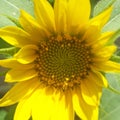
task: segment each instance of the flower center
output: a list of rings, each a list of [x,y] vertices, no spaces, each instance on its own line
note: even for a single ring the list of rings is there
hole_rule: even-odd
[[[40,80],[41,81],[47,85],[51,86],[65,90],[69,88],[72,88],[77,85],[80,85],[80,81],[85,78],[89,74],[91,61],[90,54],[90,47],[86,46],[87,45],[83,42],[81,42],[79,38],[74,36],[67,36],[63,35],[65,36],[50,37],[50,38],[46,43],[39,46],[39,50],[37,59],[35,61],[36,66],[35,66],[39,76]]]

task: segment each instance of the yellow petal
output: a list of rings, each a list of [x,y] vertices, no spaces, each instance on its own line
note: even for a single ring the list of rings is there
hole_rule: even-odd
[[[102,87],[99,86],[94,82],[95,81],[90,78],[90,75],[87,79],[82,81],[81,86],[81,93],[84,100],[87,104],[95,106],[98,106],[100,102],[101,93],[102,91]]]
[[[25,100],[20,101],[16,108],[14,116],[14,120],[29,120],[29,119],[31,115],[31,105],[33,101],[30,99],[31,97],[30,98],[26,98]]]
[[[69,27],[70,31],[73,31],[73,29],[76,29],[74,28],[79,26],[80,27],[87,23],[89,19],[91,10],[90,1],[91,0],[69,0],[68,3],[68,13],[67,14],[69,22]]]
[[[97,40],[95,44],[96,44],[97,48],[101,48],[101,46],[105,46],[107,43],[110,44],[108,43],[110,39],[114,34],[116,32],[104,32],[106,33],[102,33],[98,40]]]
[[[108,87],[108,83],[106,79],[100,72],[94,71],[90,73],[90,79],[91,79],[98,85],[102,87]]]
[[[86,31],[86,32],[83,37],[82,39],[86,41],[87,43],[88,44],[90,45],[97,42],[95,41],[98,41],[99,36],[100,38],[100,28],[99,30],[98,26],[89,26]]]
[[[32,62],[36,59],[37,55],[38,47],[34,45],[28,45],[20,49],[20,51],[16,54],[14,56],[15,59],[18,59],[16,60],[23,64],[27,64]]]
[[[113,54],[116,51],[117,47],[115,45],[112,45],[112,46],[107,46],[100,49],[98,50],[95,49],[93,51],[95,51],[96,53],[94,53],[94,58],[93,61],[95,61],[96,62],[96,64],[99,64],[99,62],[104,62],[110,59]],[[97,49],[98,49],[98,48]],[[96,51],[97,51],[97,52]],[[98,62],[98,63],[97,62]]]
[[[111,31],[102,33],[100,38],[98,39],[100,40],[104,40],[109,39],[116,33],[112,31],[110,32]]]
[[[4,39],[5,41],[14,46],[18,47],[22,47],[29,44],[35,44],[35,42],[31,40],[30,35],[21,29],[22,28],[15,27],[11,26],[13,27],[7,27],[0,29],[0,37]]]
[[[37,92],[39,93],[36,95],[35,101],[33,105],[32,116],[34,120],[50,120],[48,119],[55,120],[74,120],[73,117],[74,117],[73,114],[74,113],[73,111],[71,99],[70,97],[70,102],[68,101],[66,101],[66,97],[65,95],[61,95],[61,93],[54,93],[54,91],[52,92],[48,92],[52,90],[48,89],[47,90],[42,90]],[[46,114],[47,112],[47,116]]]
[[[0,60],[0,66],[7,67],[5,68],[10,68],[21,67],[22,64],[17,61],[17,60],[13,58],[9,58],[11,59]]]
[[[90,21],[90,25],[97,25],[101,28],[104,26],[109,19],[111,14],[112,10],[113,7],[109,7],[109,8],[97,16],[91,19]]]
[[[53,102],[51,99],[51,97],[49,94],[48,98],[45,93],[45,89],[42,90],[41,88],[37,90],[36,90],[34,94],[34,103],[32,105],[32,118],[35,120],[49,120],[50,119],[51,111],[54,109]]]
[[[73,95],[73,106],[76,113],[82,120],[98,120],[98,106],[91,106],[86,103],[83,99],[81,95],[81,89],[77,88],[75,90],[74,88]]]
[[[54,120],[74,120],[74,114],[72,100],[71,94],[72,95],[70,91],[68,91],[63,94],[64,93],[58,93],[54,95],[54,99],[55,99],[54,103],[55,109],[54,107],[53,113],[51,119]]]
[[[11,70],[6,74],[5,79],[6,82],[19,82],[29,80],[37,76],[37,74],[36,70],[32,69],[22,69],[22,67],[21,65],[21,69],[16,69],[16,68]]]
[[[102,63],[100,64],[95,66],[98,70],[106,72],[118,72],[119,74],[120,70],[120,64],[112,61],[106,61],[108,62]]]
[[[55,20],[56,25],[56,29],[58,33],[63,33],[67,32],[67,13],[66,13],[68,8],[67,7],[67,0],[55,0],[54,6]]]
[[[34,64],[22,64],[18,62],[15,58],[12,58],[8,59],[0,60],[0,66],[8,68],[15,68],[20,69],[22,65],[22,69],[30,69],[34,67]]]
[[[25,31],[29,33],[32,39],[38,42],[41,42],[39,41],[46,38],[44,37],[48,37],[47,36],[46,30],[39,25],[35,19],[23,10],[19,11],[21,12],[20,18],[20,22]]]
[[[55,30],[55,26],[54,13],[53,9],[49,2],[46,0],[34,0],[35,13],[37,20],[40,25],[41,26],[46,28],[44,29],[50,30],[48,31],[54,32]]]
[[[35,88],[36,90],[36,86],[37,87],[39,83],[38,84],[39,80],[38,82],[34,79],[35,80],[31,80],[18,83],[6,93],[3,97],[3,98],[0,99],[0,105],[1,107],[11,105],[16,103],[20,101],[23,97],[28,96],[34,91]]]
[[[30,119],[32,110],[32,105],[35,101],[35,93],[34,91],[31,95],[22,99],[17,106],[14,117],[14,120],[26,120]]]

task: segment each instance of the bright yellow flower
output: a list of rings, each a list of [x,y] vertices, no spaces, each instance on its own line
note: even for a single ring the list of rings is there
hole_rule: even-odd
[[[19,20],[22,28],[15,26],[11,26],[0,29],[0,35],[4,40],[10,44],[19,48],[19,51],[11,58],[0,61],[0,65],[6,67],[10,69],[5,78],[5,82],[16,82],[15,86],[10,90],[6,94],[3,98],[0,99],[0,106],[6,106],[18,103],[14,116],[14,120],[28,120],[32,116],[33,120],[74,120],[74,112],[83,120],[97,120],[100,101],[101,96],[103,87],[107,87],[108,85],[106,80],[102,73],[107,72],[120,72],[120,64],[115,63],[109,60],[114,52],[115,52],[116,48],[114,45],[108,45],[109,38],[113,35],[113,32],[108,32],[102,33],[101,30],[102,28],[108,20],[112,9],[112,6],[99,15],[91,19],[89,18],[90,14],[90,0],[55,0],[54,8],[45,0],[34,0],[35,18],[34,18],[21,9],[21,13]]]

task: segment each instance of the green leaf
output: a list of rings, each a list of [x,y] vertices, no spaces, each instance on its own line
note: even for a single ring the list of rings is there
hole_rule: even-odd
[[[94,9],[93,16],[95,16],[101,13],[102,12],[114,3],[116,0],[100,0],[97,4]]]
[[[19,17],[19,13],[20,9],[22,9],[26,11],[32,15],[34,15],[33,10],[33,2],[30,0],[0,0],[0,14],[3,15],[7,15],[17,18]]]
[[[120,64],[120,56],[115,55],[114,54],[111,58],[112,61],[119,62]]]
[[[8,16],[5,16],[17,26],[22,28],[22,27],[19,22],[18,19]]]
[[[0,39],[0,49],[3,48],[11,47],[11,45],[4,41],[5,40]]]
[[[112,12],[111,16],[110,20],[111,19],[120,14],[120,0],[116,0],[116,2],[114,4],[113,12]]]
[[[7,71],[4,71],[0,72],[0,77],[2,76],[6,76],[4,75],[8,72]]]
[[[7,48],[4,48],[0,49],[0,54],[5,54],[14,55],[19,49],[15,47],[11,47]]]
[[[19,18],[20,13],[20,9],[22,9],[26,11],[32,15],[34,16],[33,5],[33,4],[32,0],[0,0],[0,27],[3,27],[9,25],[15,25],[14,23],[17,21],[13,21],[14,18],[14,20]],[[12,20],[11,19],[8,18],[12,18]]]
[[[113,36],[112,36],[107,44],[108,45],[110,45],[114,43],[116,41],[114,40],[118,40],[117,39],[120,35],[120,29],[118,30],[117,30]]]
[[[109,22],[104,26],[103,31],[116,31],[120,29],[120,0],[116,0],[116,1],[113,6],[114,6],[113,9]]]
[[[10,26],[15,26],[15,25],[12,21],[7,18],[5,17],[7,16],[1,16],[0,14],[0,28],[5,26],[12,25]]]
[[[117,15],[110,20],[104,27],[102,31],[104,32],[105,31],[115,31],[120,29],[120,14]]]
[[[48,0],[48,1],[52,6],[54,4],[54,0]]]
[[[113,6],[113,10],[111,14],[110,20],[108,22],[104,27],[102,31],[104,32],[107,31],[116,31],[120,29],[120,0],[102,0],[99,2],[98,3],[95,7],[94,10],[94,14],[93,15],[95,16],[99,14],[105,10],[107,8],[112,5]]]
[[[7,0],[0,0],[0,15],[9,15],[16,18],[19,16],[19,8],[15,5],[9,1]]]
[[[7,113],[8,112],[2,109],[0,109],[0,120],[5,120],[5,117]]]
[[[8,108],[8,112],[4,120],[13,120],[15,111],[17,104],[15,104],[9,107]]]
[[[120,120],[120,116],[119,118],[120,112],[120,96],[119,94],[115,94],[114,92],[107,89],[105,89],[104,88],[102,97],[101,101],[100,110],[99,120],[115,120],[113,119],[118,120]],[[117,90],[115,91],[120,91],[120,74],[106,74],[106,76],[108,80],[110,85],[115,89]]]

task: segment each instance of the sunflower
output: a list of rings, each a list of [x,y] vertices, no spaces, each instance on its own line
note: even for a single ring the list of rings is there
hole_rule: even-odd
[[[74,120],[74,116],[75,112],[82,120],[98,120],[98,115],[100,100],[102,93],[102,88],[108,86],[107,80],[102,73],[109,72],[120,72],[120,64],[114,62],[110,60],[111,56],[116,50],[116,46],[107,44],[110,38],[115,32],[101,32],[102,28],[108,20],[112,11],[112,7],[107,8],[104,12],[93,18],[90,18],[90,11],[91,9],[89,0],[55,0],[54,7],[49,4],[47,0],[34,0],[34,5],[35,17],[33,17],[23,10],[20,11],[20,16],[19,21],[21,25],[21,28],[16,26],[8,26],[0,29],[0,37],[10,44],[20,49],[13,57],[8,59],[0,60],[0,65],[9,69],[5,77],[5,82],[14,83],[16,84],[0,99],[0,107],[11,105],[17,103],[18,103],[14,116],[14,120],[29,120],[31,116],[33,120]]]

